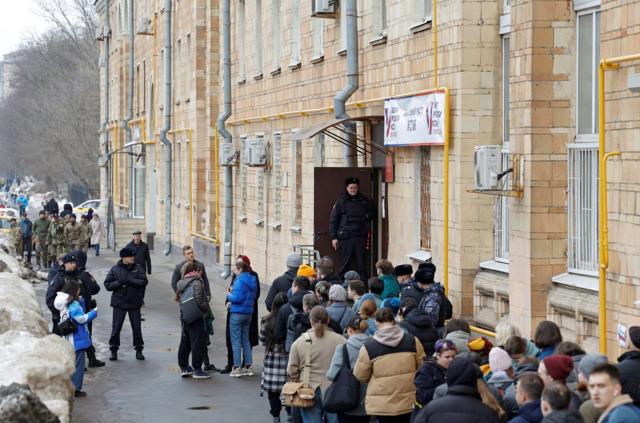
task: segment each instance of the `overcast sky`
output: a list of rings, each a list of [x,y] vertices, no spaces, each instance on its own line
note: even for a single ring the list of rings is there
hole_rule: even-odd
[[[22,41],[27,40],[33,35],[38,35],[46,30],[47,25],[43,18],[37,13],[37,0],[0,0],[0,57],[17,49]]]

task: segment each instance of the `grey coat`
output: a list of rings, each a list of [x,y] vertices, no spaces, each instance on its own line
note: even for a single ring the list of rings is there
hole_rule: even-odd
[[[365,334],[356,334],[348,339],[346,344],[351,368],[353,370],[355,367],[359,353],[361,348],[371,337]],[[326,376],[330,381],[334,381],[337,376],[339,371],[343,366],[343,345],[339,345],[336,349]],[[360,383],[360,396],[359,407],[353,410],[343,413],[349,415],[356,415],[361,416],[366,415],[365,406],[365,401],[367,386],[367,384]]]
[[[351,320],[355,317],[355,313],[352,309],[341,302],[334,302],[326,308],[330,318],[339,323],[340,327],[344,330]]]
[[[206,293],[205,287],[202,279],[194,277],[188,277],[181,280],[177,283],[177,293],[182,294],[186,288],[188,284],[195,280],[193,287],[195,300],[198,307],[203,313],[204,316],[210,312],[209,299]]]

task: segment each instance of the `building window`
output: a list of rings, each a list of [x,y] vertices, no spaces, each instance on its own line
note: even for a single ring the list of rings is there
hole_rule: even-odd
[[[282,214],[282,176],[282,135],[279,133],[273,133],[273,168],[272,172],[273,178],[273,195],[274,217],[274,226],[278,226],[281,224]]]
[[[262,0],[255,0],[255,32],[254,30],[255,38],[255,53],[254,57],[255,63],[255,71],[254,78],[261,78],[263,74],[263,56],[262,33]]]
[[[597,107],[598,103],[597,70],[600,57],[599,47],[600,43],[600,11],[594,9],[579,13],[577,17],[577,128],[578,138],[593,140],[592,134],[597,134]]]
[[[373,22],[373,35],[374,39],[378,39],[386,37],[388,24],[387,21],[387,9],[386,0],[378,0],[373,2],[372,8]]]
[[[568,163],[568,263],[569,272],[596,276],[598,269],[598,149],[597,144],[576,143],[569,146]]]
[[[302,224],[302,204],[303,199],[302,192],[302,176],[303,164],[302,145],[301,141],[292,142],[292,170],[294,183],[292,184],[293,192],[292,198],[293,202],[292,231],[300,232]]]
[[[430,147],[421,147],[420,179],[420,210],[421,214],[420,219],[420,250],[431,251],[431,205],[430,184],[431,180],[430,155]]]
[[[256,217],[255,224],[260,226],[264,224],[265,207],[264,194],[265,190],[264,183],[264,168],[261,167],[256,169],[256,181],[255,179],[257,193],[256,196]]]
[[[281,53],[281,21],[280,17],[281,13],[281,0],[272,0],[272,8],[271,13],[272,23],[272,32],[271,36],[272,40],[271,46],[272,52],[272,73],[276,73],[280,71]]]
[[[191,96],[192,79],[194,74],[193,69],[192,57],[191,48],[191,34],[187,34],[184,49],[184,62],[186,66],[184,66],[186,73],[184,80],[184,84],[185,88],[183,95],[186,100],[189,100]]]
[[[340,44],[339,53],[346,53],[347,47],[347,26],[346,5],[346,1],[340,1],[340,10],[339,17],[340,23],[339,27],[340,31]]]
[[[238,56],[238,82],[242,82],[246,80],[245,45],[245,30],[246,26],[245,9],[245,0],[239,0],[237,8],[237,22],[236,26],[237,32],[237,48],[236,48]]]
[[[313,45],[313,54],[312,61],[315,59],[321,59],[324,55],[324,39],[323,35],[324,29],[324,19],[318,18],[311,18],[312,23]]]
[[[290,58],[290,67],[294,68],[299,66],[301,62],[301,40],[300,17],[300,0],[292,0],[291,5],[292,11],[291,15],[290,38],[291,57]]]
[[[413,8],[415,15],[418,18],[414,25],[420,25],[424,23],[432,20],[432,0],[413,0],[414,7]]]
[[[145,156],[144,155],[134,162],[134,181],[133,194],[134,198],[133,205],[133,218],[143,218],[145,215],[145,184],[146,162]]]
[[[174,62],[174,69],[173,76],[175,87],[175,99],[176,103],[180,102],[182,92],[181,85],[182,82],[181,73],[183,71],[182,62],[182,40],[178,39],[176,43]]]
[[[510,71],[509,63],[510,51],[510,40],[509,36],[502,36],[502,131],[503,136],[502,145],[502,162],[503,170],[509,169],[510,165],[509,145],[510,137]],[[494,217],[494,257],[496,261],[508,263],[509,251],[509,213],[508,209],[509,197],[505,196],[498,196],[496,199],[496,207]],[[502,178],[503,184],[502,189],[509,189],[509,177]]]

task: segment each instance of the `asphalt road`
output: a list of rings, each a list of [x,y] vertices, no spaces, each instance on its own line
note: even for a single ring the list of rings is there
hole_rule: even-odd
[[[112,310],[109,306],[110,293],[104,289],[103,281],[109,269],[117,260],[113,252],[105,251],[97,258],[90,252],[87,266],[103,289],[96,297],[98,304],[98,318],[94,321],[93,338],[100,359],[106,362],[106,367],[87,369],[83,390],[89,395],[75,401],[72,417],[74,423],[128,422],[184,422],[188,421],[209,422],[271,422],[267,397],[260,398],[260,375],[263,353],[262,347],[255,347],[253,353],[257,376],[237,379],[215,373],[211,379],[197,380],[180,378],[177,362],[177,351],[180,333],[179,311],[170,286],[170,277],[175,264],[173,259],[168,259],[158,255],[152,256],[153,270],[146,293],[145,306],[142,310],[145,320],[142,324],[146,361],[135,360],[130,325],[126,320],[121,336],[121,346],[117,363],[108,361],[108,339],[110,334]],[[208,351],[212,361],[218,368],[226,365],[226,351],[224,333],[226,313],[224,302],[226,285],[220,278],[214,279],[214,268],[207,268],[212,285],[212,306],[216,319],[214,323],[215,333]],[[44,302],[45,282],[36,286],[44,311],[48,313]],[[261,298],[262,312],[266,312]]]

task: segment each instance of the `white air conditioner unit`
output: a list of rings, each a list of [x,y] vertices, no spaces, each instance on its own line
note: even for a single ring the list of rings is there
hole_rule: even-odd
[[[255,138],[251,139],[248,139],[245,146],[245,150],[246,164],[253,167],[261,167],[267,165],[267,147],[264,138]]]
[[[337,14],[337,8],[338,0],[311,0],[311,5],[312,9],[311,14],[312,17],[325,18],[336,18]]]
[[[139,20],[137,30],[137,34],[144,35],[153,35],[153,23],[152,19],[145,17],[140,17]]]
[[[489,145],[485,146],[476,146],[474,155],[475,179],[475,190],[498,190],[502,188],[498,177],[502,170],[502,155],[501,146],[495,145]]]
[[[235,148],[232,143],[220,143],[219,154],[219,166],[234,166],[236,162],[237,157],[237,153]]]

